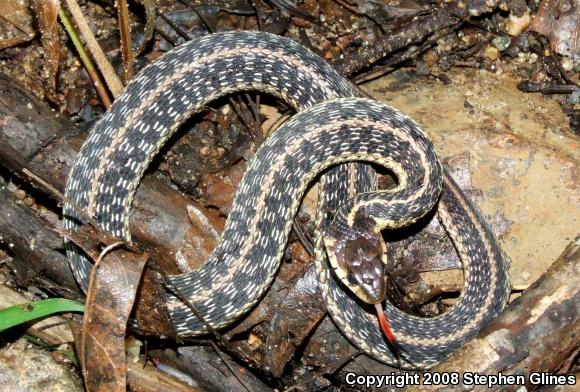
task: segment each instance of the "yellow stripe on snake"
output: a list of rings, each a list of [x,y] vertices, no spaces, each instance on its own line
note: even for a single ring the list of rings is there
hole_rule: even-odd
[[[206,263],[200,269],[170,278],[212,327],[223,328],[249,311],[261,299],[276,275],[295,215],[305,191],[313,181],[319,179],[319,211],[316,218],[315,259],[321,291],[332,320],[351,342],[377,360],[392,364],[397,362],[382,334],[369,304],[383,300],[386,258],[380,230],[410,225],[437,205],[440,218],[455,245],[464,267],[464,288],[457,302],[444,314],[433,318],[420,318],[403,313],[387,301],[383,305],[405,359],[425,369],[441,361],[470,338],[503,309],[509,293],[508,271],[498,244],[482,216],[443,169],[428,137],[414,121],[390,106],[361,97],[359,91],[315,54],[289,39],[258,32],[217,33],[181,46],[145,68],[131,83],[94,128],[77,156],[66,187],[66,196],[93,217],[104,231],[130,242],[128,219],[135,190],[150,162],[184,121],[218,98],[236,92],[250,90],[274,95],[291,105],[298,112],[257,150],[240,185],[221,240]],[[207,333],[205,325],[182,303],[168,292],[167,304],[179,335],[194,336]],[[76,278],[86,290],[92,263],[69,241],[67,252]],[[376,173],[368,163],[386,167],[397,176],[397,188],[376,192]],[[76,230],[84,221],[69,204],[64,207],[65,228]]]

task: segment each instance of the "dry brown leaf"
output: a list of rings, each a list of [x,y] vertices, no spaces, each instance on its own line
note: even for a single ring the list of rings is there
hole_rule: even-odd
[[[29,41],[33,39],[29,36],[21,35],[19,36],[14,38],[10,38],[0,39],[0,50],[17,46],[24,43]]]
[[[580,58],[580,0],[543,0],[536,15],[531,23],[530,30],[539,33],[548,37],[551,47],[553,51],[576,60]]]
[[[104,257],[98,267],[88,292],[83,323],[83,367],[86,387],[88,391],[117,391],[122,392],[126,390],[127,377],[125,343],[126,326],[132,310],[144,266],[148,258],[146,254],[138,254],[122,250],[117,250]]]
[[[24,2],[17,0],[4,0],[0,2],[0,18],[2,18],[22,32],[28,35],[34,35],[34,30],[32,26],[32,19],[27,6]]]
[[[28,8],[27,4],[17,0],[2,0],[0,3],[0,19],[4,20],[15,28],[14,30],[16,35],[8,33],[8,35],[3,35],[0,40],[0,50],[18,45],[31,40],[35,37],[35,32],[32,26],[32,17]]]
[[[126,392],[127,372],[125,346],[125,339],[127,323],[131,314],[145,265],[149,256],[126,244],[118,241],[90,225],[86,224],[74,233],[67,233],[67,237],[84,250],[92,259],[96,260],[87,292],[83,322],[81,345],[78,347],[87,391],[117,391]],[[104,245],[103,250],[96,250]]]
[[[237,187],[224,181],[224,180],[217,176],[212,174],[208,174],[202,177],[205,201],[205,205],[218,208],[222,213],[229,213],[232,206],[235,193]]]

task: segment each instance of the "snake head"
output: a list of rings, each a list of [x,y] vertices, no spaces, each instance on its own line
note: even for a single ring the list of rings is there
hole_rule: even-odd
[[[359,237],[346,242],[344,254],[344,263],[349,281],[353,285],[359,288],[355,293],[363,300],[368,303],[373,304],[382,302],[386,296],[386,266],[383,262],[382,258],[383,250],[364,237]]]
[[[386,296],[386,280],[387,276],[384,244],[380,235],[373,230],[357,230],[355,234],[351,232],[345,236],[330,236],[333,238],[326,238],[325,242],[330,262],[337,276],[355,295],[366,303],[373,304],[382,302]]]

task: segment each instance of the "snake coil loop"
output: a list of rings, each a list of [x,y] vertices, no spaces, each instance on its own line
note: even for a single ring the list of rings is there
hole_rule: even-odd
[[[276,273],[301,196],[310,182],[321,172],[319,191],[320,209],[316,221],[315,261],[324,300],[335,323],[354,344],[376,359],[391,364],[396,362],[377,325],[376,319],[358,299],[342,286],[350,284],[344,261],[357,255],[351,251],[354,245],[364,243],[382,259],[379,229],[411,223],[429,211],[438,200],[439,216],[454,242],[464,266],[465,287],[456,304],[443,315],[428,320],[407,315],[387,302],[384,307],[406,358],[418,366],[429,367],[444,359],[500,312],[506,303],[509,290],[506,266],[499,245],[480,214],[440,165],[431,143],[419,126],[399,111],[374,101],[360,98],[358,90],[317,56],[289,39],[258,32],[232,32],[215,34],[184,44],[148,66],[130,84],[95,127],[79,152],[67,183],[66,196],[94,217],[103,230],[130,242],[128,219],[134,193],[148,165],[164,144],[185,120],[215,99],[234,92],[250,90],[272,94],[294,107],[299,113],[267,140],[252,161],[240,186],[222,238],[210,258],[200,269],[173,277],[174,283],[214,328],[224,327],[253,307],[265,293]],[[179,335],[192,336],[205,333],[205,327],[186,306],[168,293],[167,304]],[[79,249],[68,241],[67,250],[75,277],[86,289],[91,264]],[[375,174],[369,162],[385,166],[397,175],[400,185],[392,192],[374,192]],[[70,205],[65,205],[63,213],[65,229],[76,230],[83,221]],[[332,225],[323,211],[339,211]],[[373,297],[371,289],[357,295]],[[333,268],[329,267],[325,247],[329,252]],[[363,271],[355,269],[362,281],[366,279]]]

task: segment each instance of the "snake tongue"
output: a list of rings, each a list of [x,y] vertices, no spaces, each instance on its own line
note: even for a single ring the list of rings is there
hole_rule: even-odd
[[[401,350],[399,345],[391,329],[386,316],[383,310],[381,303],[375,303],[375,307],[380,326],[383,333],[393,350],[396,356],[399,369],[401,369]]]

